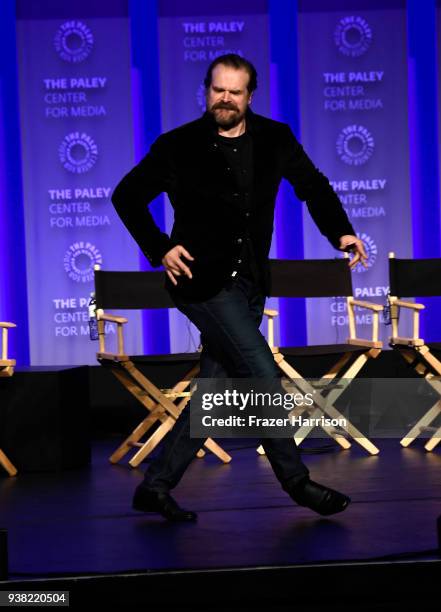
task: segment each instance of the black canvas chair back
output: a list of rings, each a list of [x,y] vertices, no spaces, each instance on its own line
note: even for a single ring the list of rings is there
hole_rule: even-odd
[[[95,270],[95,293],[97,308],[105,309],[152,309],[171,308],[175,306],[164,286],[165,272],[128,272]]]
[[[441,296],[441,259],[398,259],[394,257],[390,257],[389,262],[390,290],[390,294],[394,296],[405,297],[411,297],[418,296],[422,297]]]
[[[353,296],[351,272],[349,268],[347,259],[290,260],[272,259],[270,263],[271,281],[271,297],[280,297],[315,298],[337,296]]]

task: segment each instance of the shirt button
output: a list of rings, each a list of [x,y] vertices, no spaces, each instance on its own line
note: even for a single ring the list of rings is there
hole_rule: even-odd
[[[239,197],[239,193],[233,193],[233,197],[235,197],[235,198]]]
[[[237,148],[233,148],[233,152],[237,152]]]
[[[242,262],[241,258],[240,260],[239,258],[237,261],[238,264],[241,264]]]
[[[231,171],[231,168],[229,167],[226,168],[227,171]]]
[[[243,241],[242,238],[238,238],[236,241],[237,244],[242,244]]]
[[[249,211],[248,213],[247,211],[245,214],[245,218],[246,216],[248,218],[250,215]]]

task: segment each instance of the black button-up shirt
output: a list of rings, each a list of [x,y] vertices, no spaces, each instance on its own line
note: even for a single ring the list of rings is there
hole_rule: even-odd
[[[232,194],[242,215],[244,231],[236,240],[237,244],[242,246],[233,262],[232,278],[236,278],[239,273],[259,283],[260,277],[256,263],[254,251],[249,232],[249,221],[252,214],[253,202],[253,145],[251,133],[247,130],[243,135],[236,137],[224,137],[217,134],[217,141],[226,159],[227,165],[227,171],[232,173],[238,189]]]

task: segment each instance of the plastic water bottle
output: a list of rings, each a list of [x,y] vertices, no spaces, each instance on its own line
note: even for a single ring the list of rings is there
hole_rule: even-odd
[[[93,291],[90,295],[90,299],[88,307],[89,319],[89,326],[90,340],[95,341],[99,339],[98,327],[98,323],[96,313],[96,303],[95,294]]]

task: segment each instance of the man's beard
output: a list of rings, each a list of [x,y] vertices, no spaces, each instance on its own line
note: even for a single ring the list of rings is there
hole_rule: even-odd
[[[219,103],[214,105],[208,112],[211,114],[215,121],[220,127],[229,129],[235,127],[244,119],[245,113],[240,113],[236,106],[231,105],[227,103],[223,104]],[[223,111],[220,109],[226,109],[227,111]],[[228,113],[228,110],[233,111]]]

